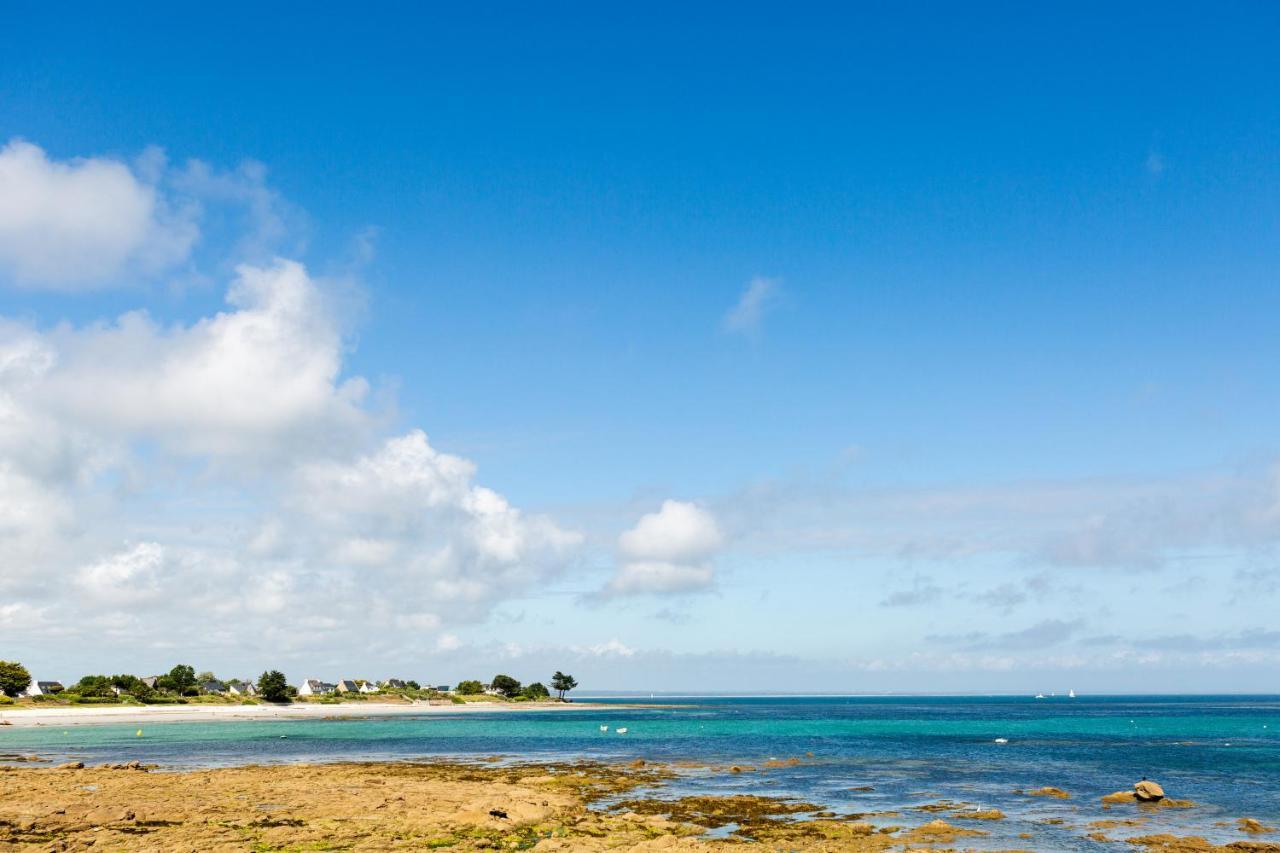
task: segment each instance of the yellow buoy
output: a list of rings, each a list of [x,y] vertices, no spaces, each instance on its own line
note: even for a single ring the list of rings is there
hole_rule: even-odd
[[[138,729],[136,733],[136,736],[141,737],[143,733],[142,729]]]

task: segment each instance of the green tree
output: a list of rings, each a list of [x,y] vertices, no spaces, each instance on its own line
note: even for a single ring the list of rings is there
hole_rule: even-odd
[[[29,671],[18,662],[0,661],[0,692],[7,696],[16,697],[26,690],[32,680]]]
[[[285,676],[281,672],[273,670],[262,673],[257,682],[257,689],[260,696],[266,701],[280,703],[290,702],[290,689]]]
[[[480,681],[476,680],[465,680],[458,683],[454,691],[460,695],[478,695],[482,693],[484,688]]]
[[[556,671],[551,680],[552,688],[557,691],[560,699],[563,700],[566,692],[570,691],[579,685],[571,675]]]
[[[113,675],[110,680],[113,686],[138,699],[145,699],[151,696],[155,691],[139,678],[133,675]]]
[[[406,686],[410,689],[415,690],[420,690],[421,688],[420,684],[415,680],[410,680],[406,682]]]
[[[524,687],[522,694],[523,696],[531,700],[541,700],[549,697],[550,693],[546,686],[539,682],[534,682]]]
[[[166,678],[168,688],[181,695],[193,695],[196,689],[196,675],[193,666],[178,664],[168,674]]]
[[[68,692],[77,694],[83,697],[110,698],[115,696],[111,679],[104,675],[88,675],[83,677],[75,684],[68,688]]]
[[[499,674],[493,678],[490,685],[493,690],[508,698],[513,698],[519,694],[521,690],[521,683],[509,675]]]

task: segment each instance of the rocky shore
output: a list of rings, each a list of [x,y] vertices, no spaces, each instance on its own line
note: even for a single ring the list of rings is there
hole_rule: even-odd
[[[677,769],[636,762],[626,765],[593,762],[525,765],[486,763],[413,762],[242,767],[188,772],[162,772],[134,761],[88,768],[76,762],[50,768],[0,766],[0,850],[209,850],[244,851],[445,849],[456,850],[714,850],[755,842],[761,850],[827,851],[948,850],[989,833],[983,827],[1006,818],[1000,811],[944,802],[922,808],[925,820],[887,814],[835,814],[813,804],[760,796],[657,798],[649,795],[677,776]],[[1157,833],[1126,839],[1130,849],[1206,853],[1280,853],[1280,844],[1256,837],[1271,828],[1241,820],[1240,833],[1254,838],[1222,845]],[[1040,850],[1032,832],[1016,848]]]

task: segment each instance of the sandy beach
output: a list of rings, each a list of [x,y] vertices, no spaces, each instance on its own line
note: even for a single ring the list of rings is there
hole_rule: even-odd
[[[202,722],[277,719],[317,719],[339,717],[415,716],[435,714],[457,714],[531,712],[566,712],[596,709],[604,706],[578,702],[479,703],[453,704],[355,702],[330,704],[298,702],[286,705],[194,705],[6,707],[0,714],[0,725],[7,723],[15,727],[126,724],[149,724],[171,722]]]

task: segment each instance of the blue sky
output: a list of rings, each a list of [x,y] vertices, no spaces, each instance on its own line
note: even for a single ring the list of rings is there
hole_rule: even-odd
[[[1013,5],[647,7],[633,14],[584,6],[360,10],[318,4],[299,11],[80,8],[73,16],[19,3],[0,39],[0,138],[11,168],[0,180],[0,308],[10,363],[36,366],[6,381],[11,550],[4,634],[21,654],[54,671],[159,667],[177,653],[221,670],[263,668],[261,645],[215,631],[184,648],[160,615],[113,624],[112,612],[146,613],[174,589],[198,589],[193,606],[253,610],[254,630],[294,629],[275,653],[292,676],[394,666],[446,682],[495,665],[535,675],[566,660],[600,688],[977,689],[1247,689],[1280,675],[1278,458],[1280,195],[1280,12],[1263,3],[1213,9],[1186,4],[1032,10]],[[294,623],[301,612],[341,614],[340,627]],[[369,597],[366,626],[351,624],[352,590]],[[266,350],[240,336],[269,325]],[[484,489],[516,515],[488,512]],[[108,636],[86,662],[84,637]],[[115,319],[145,309],[145,328]],[[112,163],[128,180],[96,179]],[[84,630],[54,625],[73,611]]]

